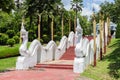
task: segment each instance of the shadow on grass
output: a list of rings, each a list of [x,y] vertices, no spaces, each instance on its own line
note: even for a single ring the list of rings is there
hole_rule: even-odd
[[[12,70],[0,70],[0,73],[10,72]]]
[[[109,70],[109,75],[117,80],[118,79],[120,79],[120,39],[117,39],[119,40],[115,40],[117,41],[115,42],[111,45],[109,47],[110,49],[115,48],[109,55],[104,58],[108,59],[109,63],[110,61],[108,68],[110,71]]]

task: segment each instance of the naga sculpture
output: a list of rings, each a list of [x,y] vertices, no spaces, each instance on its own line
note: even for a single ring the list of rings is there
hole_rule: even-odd
[[[80,42],[80,40],[82,37],[83,33],[83,29],[82,29],[80,24],[79,23],[79,19],[77,19],[77,26],[75,36],[76,34],[76,44]]]
[[[27,47],[28,37],[28,33],[25,29],[23,25],[23,21],[22,24],[20,34],[21,35],[20,38],[22,39],[22,43],[19,49],[19,52],[21,56],[20,56],[17,58],[16,67],[17,70],[22,69],[29,69],[30,67],[34,67],[36,64],[40,62],[41,50],[41,43],[37,40],[36,39],[32,41],[28,49]]]
[[[20,33],[22,41],[22,43],[19,49],[20,55],[23,56],[29,56],[29,53],[27,49],[28,36],[28,32],[26,31],[24,27],[23,22],[22,23],[21,29]]]

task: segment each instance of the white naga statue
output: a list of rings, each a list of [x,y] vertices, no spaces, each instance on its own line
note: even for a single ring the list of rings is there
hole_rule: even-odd
[[[82,29],[80,24],[79,23],[79,19],[77,17],[77,26],[75,36],[76,34],[76,44],[80,42],[80,40],[82,37],[83,33],[83,29]]]
[[[79,19],[77,19],[77,26],[75,36],[76,41],[75,39],[76,42],[75,53],[76,58],[75,56],[73,66],[73,72],[78,73],[82,73],[84,70],[84,59],[83,55],[84,57],[83,52],[83,47],[82,43],[83,45],[82,40],[83,30],[80,25],[79,23]]]
[[[23,22],[22,23],[20,34],[22,36],[20,36],[22,40],[22,43],[19,49],[20,55],[23,56],[29,56],[29,53],[27,49],[28,36],[28,32],[25,30]]]

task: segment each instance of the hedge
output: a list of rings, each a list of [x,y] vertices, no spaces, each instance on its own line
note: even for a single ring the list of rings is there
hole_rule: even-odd
[[[19,43],[19,37],[18,36],[14,36],[13,38],[15,41],[15,43]]]
[[[8,36],[7,34],[0,33],[0,45],[6,45],[7,44]]]
[[[12,38],[7,40],[7,44],[11,46],[9,47],[13,47],[14,43],[15,45],[15,40]]]
[[[12,47],[6,46],[1,46],[0,44],[0,60],[2,58],[6,58],[10,57],[19,56],[20,55],[19,52],[19,48],[21,44],[16,44]],[[29,46],[31,42],[30,43],[29,41],[27,46]]]
[[[9,38],[13,38],[11,37],[15,36],[15,31],[13,30],[7,30],[6,33],[9,37]]]
[[[19,54],[19,47],[20,45],[19,44],[15,44],[14,47],[4,46],[0,46],[0,58],[5,58],[9,57],[18,56]]]

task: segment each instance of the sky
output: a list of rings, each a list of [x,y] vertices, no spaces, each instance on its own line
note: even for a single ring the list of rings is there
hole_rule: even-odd
[[[99,5],[105,1],[112,2],[114,2],[114,0],[83,0],[83,4],[84,8],[83,7],[82,14],[80,15],[88,16],[89,17],[92,13],[92,9],[94,6],[95,11],[97,12],[101,9]],[[72,0],[62,0],[62,1],[64,5],[65,9],[69,10],[71,7],[70,1]]]

